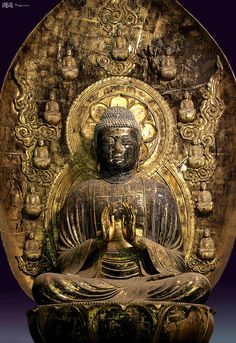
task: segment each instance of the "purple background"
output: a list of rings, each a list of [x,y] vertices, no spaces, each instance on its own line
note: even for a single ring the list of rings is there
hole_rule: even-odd
[[[5,74],[15,54],[29,33],[44,16],[51,9],[60,1],[56,0],[20,0],[12,3],[23,4],[28,4],[30,7],[16,7],[12,9],[5,9],[1,8],[4,1],[0,1],[0,83],[1,85]],[[0,343],[31,343],[33,342],[28,331],[25,312],[29,309],[35,306],[35,303],[25,295],[12,275],[1,243],[0,245]],[[235,24],[235,19],[234,2],[230,0],[223,1],[219,0],[210,1],[202,0],[180,0],[181,4],[185,6],[205,27],[215,39],[227,57],[233,69],[236,71]],[[215,329],[212,337],[210,343],[236,343],[236,277],[235,272],[236,250],[235,248],[226,269],[220,281],[214,289],[208,302],[217,312],[215,316]]]

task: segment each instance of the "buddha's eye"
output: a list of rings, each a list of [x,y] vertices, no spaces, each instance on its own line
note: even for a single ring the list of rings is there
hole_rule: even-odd
[[[123,137],[121,141],[122,144],[125,145],[132,145],[134,142],[132,138],[127,136],[128,137]]]
[[[115,139],[112,137],[103,137],[101,142],[103,146],[104,145],[113,145],[115,143]]]

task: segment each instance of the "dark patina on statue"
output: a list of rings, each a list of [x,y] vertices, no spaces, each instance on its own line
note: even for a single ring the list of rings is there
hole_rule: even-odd
[[[181,227],[177,207],[173,196],[167,186],[154,180],[141,177],[137,174],[142,137],[140,128],[129,109],[117,106],[109,109],[103,116],[101,122],[95,127],[95,141],[97,160],[100,171],[101,179],[91,180],[78,184],[68,197],[64,207],[63,224],[60,230],[60,237],[58,253],[58,264],[61,274],[49,273],[38,276],[33,284],[33,295],[37,302],[41,304],[75,301],[101,301],[106,300],[122,302],[141,301],[179,301],[201,303],[205,301],[210,291],[210,285],[207,277],[186,270],[183,256]]]
[[[172,193],[164,183],[139,176],[137,170],[139,162],[142,139],[141,130],[132,113],[129,109],[119,106],[108,109],[95,129],[95,144],[98,168],[100,172],[100,179],[94,179],[77,184],[68,196],[63,209],[63,224],[60,231],[58,254],[58,267],[61,273],[44,273],[36,278],[33,285],[33,295],[38,304],[49,304],[72,303],[92,305],[95,301],[98,308],[105,305],[103,321],[99,316],[95,322],[107,328],[114,324],[119,329],[110,337],[110,331],[103,328],[102,341],[106,342],[129,333],[129,326],[123,327],[124,314],[118,310],[120,304],[132,309],[131,321],[137,321],[131,325],[141,328],[140,320],[143,315],[139,308],[143,306],[146,312],[152,310],[152,321],[156,315],[154,309],[158,301],[167,303],[173,302],[204,303],[210,291],[210,284],[207,278],[200,274],[187,271],[183,257],[181,226],[176,203]],[[182,309],[175,309],[182,304],[177,304],[172,311],[177,320],[185,315]],[[151,330],[146,336],[136,333],[136,341],[150,341]],[[101,341],[97,331],[95,341]],[[114,307],[118,317],[114,319]]]

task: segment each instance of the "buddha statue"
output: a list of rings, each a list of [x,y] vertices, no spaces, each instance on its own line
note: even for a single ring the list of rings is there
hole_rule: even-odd
[[[12,188],[10,192],[10,217],[12,221],[16,221],[20,219],[21,215],[22,202],[22,198],[20,193],[17,189],[13,188]]]
[[[206,183],[204,182],[201,183],[201,188],[198,195],[197,199],[196,208],[200,213],[205,214],[211,213],[213,209],[213,204],[211,192],[206,189],[207,187]]]
[[[58,253],[57,265],[58,273],[44,273],[38,276],[34,281],[32,292],[35,299],[39,304],[98,301],[127,302],[160,301],[171,301],[203,303],[206,299],[210,290],[210,284],[207,278],[201,274],[188,272],[185,266],[183,251],[181,227],[176,201],[169,188],[163,183],[154,179],[140,176],[137,171],[140,157],[142,141],[141,129],[130,110],[124,107],[111,107],[104,113],[100,122],[96,124],[94,141],[96,152],[97,163],[99,167],[100,178],[87,180],[73,185],[68,195],[62,210],[61,225],[59,232]]]
[[[160,71],[162,78],[165,81],[170,81],[174,79],[177,73],[177,69],[175,60],[174,56],[171,56],[171,48],[169,47],[167,47],[166,51],[166,55],[163,56],[161,60]]]
[[[33,155],[33,163],[36,168],[40,169],[45,170],[49,168],[51,163],[51,158],[50,160],[48,148],[45,144],[43,139],[39,139],[38,144],[35,149]]]
[[[61,114],[59,109],[59,105],[57,101],[56,100],[55,92],[51,90],[50,95],[50,100],[46,102],[45,111],[43,114],[45,120],[48,124],[57,126],[57,125],[61,123]]]
[[[206,159],[204,153],[203,147],[201,146],[200,141],[199,139],[194,139],[189,151],[188,164],[191,168],[195,168],[196,169],[202,167],[205,163]]]
[[[114,38],[112,52],[112,56],[115,60],[120,61],[124,61],[128,59],[129,55],[129,49],[128,45],[127,40],[122,34],[122,30],[119,28],[117,31],[117,36],[115,37]]]
[[[196,109],[194,108],[194,104],[191,98],[191,95],[187,90],[184,95],[184,99],[181,102],[179,111],[179,115],[178,117],[180,122],[186,123],[193,122],[196,118]]]
[[[72,55],[72,50],[73,49],[69,48],[67,50],[67,55],[63,58],[62,63],[62,76],[63,76],[65,80],[71,80],[71,81],[77,78],[78,74],[78,70],[77,63],[75,59]]]
[[[34,192],[36,191],[34,186],[31,186],[30,189],[29,193],[26,195],[24,207],[24,211],[26,215],[34,219],[40,216],[42,209],[41,201],[39,195]]]
[[[35,239],[35,235],[32,231],[31,233],[29,233],[27,238],[25,242],[24,248],[24,252],[23,257],[27,260],[34,262],[40,259],[41,255],[41,250],[39,241]]]
[[[200,241],[199,247],[198,250],[198,256],[200,259],[209,261],[213,260],[216,256],[216,249],[215,244],[211,236],[210,230],[207,227],[204,231],[203,236]]]

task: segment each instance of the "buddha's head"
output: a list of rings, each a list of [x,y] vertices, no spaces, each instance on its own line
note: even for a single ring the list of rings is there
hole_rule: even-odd
[[[44,141],[41,137],[38,141],[38,145],[39,147],[43,147],[44,145]]]
[[[191,93],[190,95],[189,91],[185,91],[184,96],[185,99],[191,99]]]
[[[30,186],[30,193],[33,194],[35,193],[35,188],[32,184],[32,186]]]
[[[56,97],[55,91],[51,91],[49,95],[51,101],[53,101],[57,98]]]
[[[211,235],[210,231],[207,227],[204,231],[203,237],[207,238],[211,236]]]
[[[28,235],[28,239],[34,239],[35,238],[35,234],[32,232],[31,231]]]
[[[171,56],[172,52],[172,49],[169,45],[166,49],[166,52],[167,56]]]
[[[69,46],[67,49],[67,56],[72,56],[72,50]]]
[[[131,111],[125,107],[116,106],[108,109],[103,115],[100,123],[96,125],[95,132],[95,142],[97,161],[100,167],[100,170],[103,175],[120,175],[134,171],[137,168],[139,161],[142,142],[141,128],[135,119]]]

